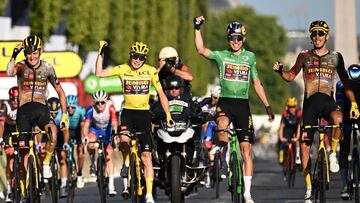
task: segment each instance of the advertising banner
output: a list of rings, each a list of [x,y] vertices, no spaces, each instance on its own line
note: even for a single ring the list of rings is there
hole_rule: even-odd
[[[82,61],[80,57],[74,52],[70,51],[64,51],[60,52],[42,52],[41,59],[51,63],[54,67],[58,78],[69,78],[77,76],[80,72],[82,68]],[[9,61],[12,54],[14,48],[18,44],[22,42],[18,41],[0,41],[0,47],[1,51],[0,58],[0,72],[5,72],[7,68],[7,64]],[[22,50],[18,55],[16,61],[17,62],[26,59]]]

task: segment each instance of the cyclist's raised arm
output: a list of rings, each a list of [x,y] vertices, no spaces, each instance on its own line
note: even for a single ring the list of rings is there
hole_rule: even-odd
[[[203,16],[199,16],[195,18],[194,19],[195,37],[195,45],[197,50],[199,54],[203,55],[204,57],[208,57],[209,53],[210,55],[211,50],[210,50],[204,46],[203,38],[200,30],[200,26],[205,22],[205,17]]]
[[[302,70],[302,65],[305,57],[305,53],[308,51],[302,51],[298,56],[295,65],[288,71],[284,71],[283,68],[283,64],[282,64],[278,61],[274,63],[273,68],[273,70],[279,74],[285,81],[290,82],[294,80],[298,73]]]
[[[12,56],[10,59],[10,60],[7,65],[7,71],[6,71],[8,76],[15,76],[17,71],[15,67],[15,62],[16,58],[19,53],[23,48],[23,44],[21,43],[20,43],[14,48]]]
[[[108,69],[103,69],[103,61],[104,51],[105,47],[109,44],[107,42],[102,40],[103,41],[99,41],[99,48],[98,55],[96,61],[95,73],[97,77],[105,77],[110,76]]]

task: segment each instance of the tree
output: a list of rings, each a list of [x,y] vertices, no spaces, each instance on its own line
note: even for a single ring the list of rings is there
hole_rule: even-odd
[[[257,15],[252,8],[246,7],[240,7],[220,12],[211,12],[209,18],[205,24],[208,33],[206,38],[207,46],[212,50],[220,50],[229,48],[225,37],[226,35],[226,27],[230,22],[235,21],[243,22],[246,26],[248,31],[246,37],[245,49],[246,49],[255,53],[257,60],[257,68],[261,80],[263,84],[269,100],[270,104],[272,104],[273,110],[278,113],[280,112],[284,105],[274,105],[277,104],[284,104],[283,98],[287,98],[289,95],[289,87],[271,68],[273,63],[279,58],[284,55],[286,47],[286,39],[285,30],[276,22],[276,18],[269,16],[265,16]],[[251,87],[249,94],[250,103],[253,113],[264,113],[264,108],[259,98],[257,98],[255,90]]]
[[[50,0],[31,0],[31,7],[30,20],[31,32],[34,34],[38,35],[43,39],[41,40],[46,41],[50,35],[53,29],[57,27],[60,21],[61,17],[62,4],[63,4],[62,0],[58,0],[54,1]]]
[[[9,0],[3,0],[1,1],[0,2],[0,16],[5,14],[5,11],[7,4],[8,6]]]

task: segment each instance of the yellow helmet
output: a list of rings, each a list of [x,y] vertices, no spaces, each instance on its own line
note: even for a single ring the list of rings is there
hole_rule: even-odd
[[[310,34],[313,31],[317,29],[321,29],[322,30],[326,33],[328,33],[330,30],[330,28],[326,22],[322,20],[318,20],[314,21],[310,24],[309,29]]]
[[[287,106],[297,106],[297,99],[295,97],[291,97],[289,98],[288,98],[287,102]]]
[[[40,38],[38,36],[34,35],[29,35],[31,36],[26,37],[23,42],[24,48],[24,52],[25,54],[34,52],[35,51],[42,48],[42,42]]]
[[[148,55],[149,51],[149,49],[148,45],[142,42],[135,42],[131,45],[130,52],[131,53],[135,53],[144,55]]]

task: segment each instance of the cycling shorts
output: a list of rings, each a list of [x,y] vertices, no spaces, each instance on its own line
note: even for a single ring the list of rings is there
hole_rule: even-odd
[[[249,105],[248,99],[244,99],[226,98],[221,97],[219,100],[218,105],[216,109],[216,113],[215,117],[216,121],[220,116],[225,116],[229,118],[230,122],[232,122],[235,129],[247,129],[252,131],[253,132],[245,131],[238,131],[237,134],[239,142],[245,142],[254,143],[253,123]]]
[[[145,133],[143,134],[139,137],[140,147],[141,145],[141,151],[144,152],[146,151],[151,152],[153,147],[152,144],[152,139],[150,134],[151,124],[151,115],[149,111],[150,110],[137,110],[123,109],[122,113],[121,114],[121,128],[120,126],[121,131],[127,130],[134,134],[136,132],[141,132]]]
[[[38,126],[41,130],[45,130],[45,125],[49,124],[50,122],[50,115],[49,110],[47,106],[41,103],[35,102],[29,102],[25,104],[21,106],[20,106],[17,112],[17,118],[16,123],[19,132],[31,132],[33,127],[34,126]],[[28,141],[31,137],[26,135],[21,135],[18,140],[23,140]]]
[[[336,104],[333,98],[326,94],[322,93],[316,93],[309,97],[310,98],[305,99],[303,106],[303,126],[308,125],[317,125],[318,123],[318,115],[321,114],[322,118],[323,118],[329,122],[331,120],[330,117],[331,112],[336,111],[341,111],[340,107]],[[311,144],[313,140],[315,129],[303,129],[301,133],[301,142],[305,142],[309,144]]]
[[[112,135],[112,126],[110,125],[104,130],[98,129],[92,126],[89,127],[89,135],[96,135],[96,136],[98,140],[101,134],[102,138],[105,148],[112,146],[111,133]]]

